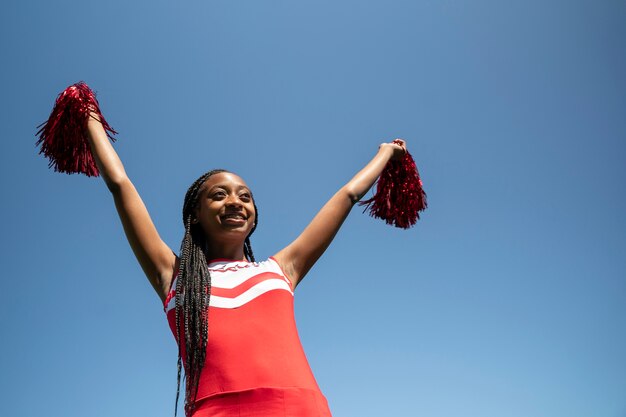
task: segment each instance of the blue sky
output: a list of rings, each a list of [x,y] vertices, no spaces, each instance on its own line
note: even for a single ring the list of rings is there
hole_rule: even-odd
[[[379,143],[402,136],[418,163],[429,199],[429,208],[415,228],[405,231],[391,228],[355,209],[332,245],[296,292],[296,316],[305,352],[335,416],[618,417],[626,416],[626,163],[626,4],[621,1],[269,1],[191,1],[185,2],[9,1],[0,16],[1,73],[2,205],[3,286],[0,391],[0,416],[172,416],[176,377],[176,349],[159,302],[128,248],[109,194],[101,180],[52,173],[34,145],[36,126],[47,118],[56,95],[68,85],[83,79],[95,89],[107,119],[120,133],[116,147],[165,241],[177,251],[182,235],[180,212],[186,186],[207,169],[225,167],[242,175],[255,192],[261,221],[252,243],[258,257],[270,256],[294,239],[329,196],[374,155]]]

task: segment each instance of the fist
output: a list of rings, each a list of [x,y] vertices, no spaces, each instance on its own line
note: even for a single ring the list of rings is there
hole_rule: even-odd
[[[407,152],[406,142],[402,139],[396,139],[389,143],[384,143],[380,145],[380,149],[387,147],[391,148],[393,152],[391,159],[396,160],[401,159]]]

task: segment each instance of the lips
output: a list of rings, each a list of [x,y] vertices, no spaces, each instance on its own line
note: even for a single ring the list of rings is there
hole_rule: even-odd
[[[242,213],[229,213],[221,216],[222,219],[238,219],[245,220],[248,218]]]
[[[222,223],[228,225],[232,225],[237,226],[245,224],[247,217],[242,213],[236,212],[238,213],[227,213],[220,216]]]

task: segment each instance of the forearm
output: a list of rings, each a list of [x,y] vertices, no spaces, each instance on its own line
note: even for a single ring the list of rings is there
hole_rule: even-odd
[[[87,134],[92,153],[102,176],[113,196],[114,202],[129,243],[139,263],[158,294],[164,300],[169,290],[172,275],[175,267],[176,257],[172,251],[161,239],[140,196],[128,177],[121,161],[96,115],[93,113],[88,123]]]
[[[381,144],[377,153],[367,165],[362,169],[347,183],[326,203],[296,240],[274,256],[287,273],[295,287],[305,275],[330,244],[355,203],[370,189],[382,172],[389,161],[402,155],[407,151],[404,141],[398,139],[394,142]]]
[[[91,150],[99,170],[106,184],[111,191],[115,191],[119,186],[127,177],[123,164],[109,140],[103,127],[96,114],[94,112],[88,122],[88,138]]]
[[[394,149],[386,144],[382,144],[377,153],[372,160],[351,179],[343,188],[353,204],[359,201],[373,185],[382,172],[384,168],[394,154]]]

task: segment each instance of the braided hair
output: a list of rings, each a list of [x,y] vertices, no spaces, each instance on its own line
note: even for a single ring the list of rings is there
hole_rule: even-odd
[[[205,233],[199,224],[193,224],[192,219],[197,206],[202,185],[213,175],[228,171],[221,169],[216,169],[208,172],[199,177],[187,190],[184,201],[182,215],[185,232],[181,245],[178,271],[175,292],[175,310],[176,338],[178,345],[177,378],[177,387],[175,409],[175,417],[177,413],[180,390],[182,363],[184,363],[186,384],[185,397],[185,411],[187,415],[191,415],[198,390],[199,379],[205,362],[208,337],[208,315],[211,290],[211,277],[208,269],[206,248],[207,244]],[[255,262],[250,242],[250,237],[256,228],[258,221],[258,210],[253,200],[254,209],[256,213],[253,226],[244,243],[244,255],[250,262]],[[182,350],[183,342],[185,349],[185,360],[182,362]]]

